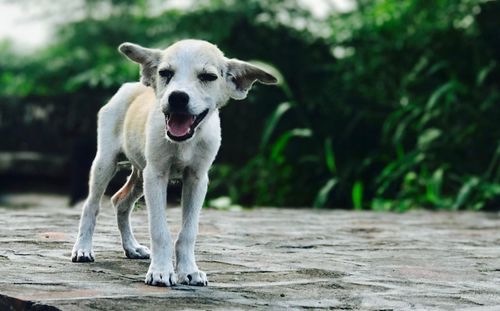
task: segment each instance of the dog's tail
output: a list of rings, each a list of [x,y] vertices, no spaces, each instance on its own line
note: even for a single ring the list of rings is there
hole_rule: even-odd
[[[111,200],[112,204],[116,207],[122,201],[127,197],[136,185],[137,182],[142,182],[140,181],[141,177],[141,171],[136,168],[132,165],[132,171],[127,180],[120,190],[117,191],[113,196]]]

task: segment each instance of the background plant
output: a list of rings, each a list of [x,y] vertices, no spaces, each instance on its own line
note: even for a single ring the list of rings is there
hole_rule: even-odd
[[[222,112],[223,145],[211,174],[210,199],[227,197],[229,204],[277,206],[310,206],[403,211],[415,207],[461,209],[497,208],[500,195],[500,130],[499,79],[500,31],[497,20],[500,15],[500,2],[481,0],[397,0],[358,1],[355,10],[345,13],[332,13],[325,19],[317,19],[295,1],[252,0],[248,1],[204,0],[187,9],[163,9],[157,14],[161,1],[88,1],[81,1],[83,13],[61,24],[52,42],[34,53],[20,53],[7,41],[0,45],[0,123],[1,149],[9,151],[30,150],[46,153],[52,150],[72,158],[84,153],[82,169],[68,169],[62,179],[85,180],[87,167],[95,151],[95,114],[122,82],[137,80],[139,70],[117,54],[116,47],[125,40],[159,48],[184,37],[196,37],[214,42],[231,57],[258,60],[271,65],[282,78],[280,87],[256,87],[247,101],[229,104]],[[47,14],[54,14],[66,8],[52,4]]]

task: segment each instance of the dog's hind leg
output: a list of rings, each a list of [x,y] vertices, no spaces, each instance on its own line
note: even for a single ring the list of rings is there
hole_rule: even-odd
[[[139,244],[135,238],[133,232],[130,222],[130,215],[135,203],[143,194],[142,188],[141,171],[134,167],[132,167],[132,172],[124,185],[112,198],[112,202],[116,209],[117,221],[122,240],[122,244],[126,256],[131,259],[148,259],[150,255],[150,252],[148,248]]]
[[[94,254],[92,248],[92,238],[98,213],[100,206],[100,202],[108,184],[116,171],[116,161],[117,153],[100,152],[99,149],[92,165],[89,184],[89,194],[84,204],[80,221],[78,237],[72,252],[72,262],[90,262],[94,261]]]
[[[143,88],[137,82],[123,85],[109,102],[99,111],[98,124],[98,140],[97,153],[91,168],[89,186],[89,193],[83,207],[77,239],[72,251],[72,262],[89,262],[94,261],[94,254],[92,248],[92,238],[95,226],[97,214],[98,214],[102,197],[106,189],[116,170],[117,161],[117,157],[121,149],[121,140],[122,122],[131,101]]]

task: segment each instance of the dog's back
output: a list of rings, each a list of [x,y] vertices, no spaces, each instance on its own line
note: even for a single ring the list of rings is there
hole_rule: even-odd
[[[99,144],[110,147],[125,153],[134,166],[143,168],[145,164],[143,153],[145,141],[144,129],[149,110],[154,103],[154,92],[152,88],[147,87],[140,83],[125,83],[110,100],[109,102],[100,109],[98,116],[98,136]],[[133,131],[126,131],[125,128],[133,128]]]
[[[155,95],[153,89],[146,86],[139,95],[132,99],[128,109],[126,113],[122,132],[121,136],[123,140],[122,150],[134,166],[140,169],[144,168],[146,164],[146,160],[144,154],[146,139],[146,125],[149,113],[152,107],[155,103]]]

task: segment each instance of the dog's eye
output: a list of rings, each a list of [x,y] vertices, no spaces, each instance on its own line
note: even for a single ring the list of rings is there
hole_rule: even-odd
[[[163,69],[159,71],[159,75],[164,78],[168,81],[173,77],[174,73],[172,70],[168,69]]]
[[[218,77],[216,74],[210,73],[202,73],[198,75],[199,80],[203,82],[215,81]]]

